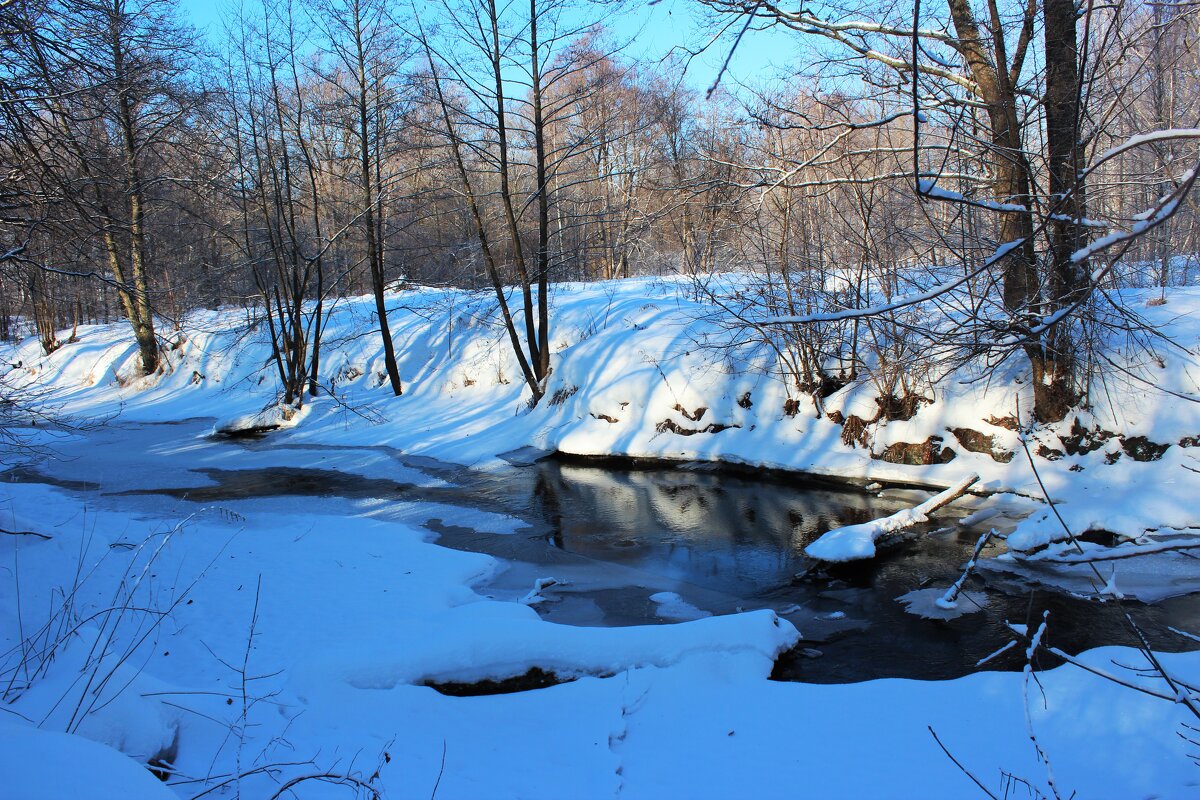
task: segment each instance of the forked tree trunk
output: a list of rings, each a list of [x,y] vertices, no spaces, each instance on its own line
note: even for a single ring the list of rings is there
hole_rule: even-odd
[[[1049,280],[1043,289],[1035,247],[1032,193],[1032,172],[1023,142],[1014,86],[1019,76],[1023,50],[1010,66],[1003,36],[994,37],[989,52],[969,0],[950,0],[949,5],[961,51],[987,110],[992,148],[993,198],[999,203],[1021,206],[1024,210],[999,211],[999,235],[1001,243],[1022,242],[1001,261],[1004,306],[1018,330],[1036,327],[1042,317],[1069,302],[1078,283],[1072,276],[1070,231],[1079,227],[1069,222],[1054,226]],[[1075,187],[1074,172],[1077,165],[1078,73],[1073,0],[1046,0],[1047,118],[1050,141],[1051,188]],[[1073,343],[1069,326],[1063,323],[1027,343],[1024,349],[1030,361],[1034,394],[1034,416],[1040,422],[1060,421],[1078,399],[1074,387]],[[989,0],[993,29],[1000,29],[998,6]],[[1072,194],[1071,202],[1081,202],[1079,195]]]
[[[1086,231],[1082,221],[1085,211],[1084,187],[1080,178],[1083,162],[1079,137],[1080,93],[1076,23],[1078,17],[1074,0],[1044,0],[1046,76],[1045,114],[1050,203],[1052,216],[1049,224],[1050,248],[1045,301],[1040,310],[1043,315],[1052,314],[1082,301],[1087,290],[1086,264],[1076,262],[1072,257],[1086,243]],[[1062,420],[1079,398],[1075,377],[1075,343],[1070,318],[1051,326],[1037,339],[1026,346],[1033,369],[1034,413],[1039,422],[1052,422]]]

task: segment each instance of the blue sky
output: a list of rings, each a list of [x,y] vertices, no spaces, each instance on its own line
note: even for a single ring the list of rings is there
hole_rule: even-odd
[[[620,40],[632,40],[627,52],[633,57],[654,61],[668,54],[675,47],[696,47],[712,38],[718,29],[693,0],[663,0],[653,5],[646,2],[628,2],[623,13],[609,16],[605,21],[607,27]],[[788,63],[794,53],[791,36],[783,32],[759,32],[748,34],[734,54],[724,86],[732,89],[738,80],[753,83],[775,76],[778,66]],[[732,39],[727,38],[691,61],[685,81],[696,89],[708,89],[728,54]],[[180,0],[181,8],[194,24],[214,35],[219,35],[221,14],[232,0]]]

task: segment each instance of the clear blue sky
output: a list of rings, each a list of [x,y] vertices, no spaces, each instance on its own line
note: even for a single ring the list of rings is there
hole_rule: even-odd
[[[659,60],[675,47],[696,48],[710,40],[718,29],[693,0],[665,0],[653,5],[642,0],[626,3],[625,12],[603,19],[607,28],[620,40],[633,40],[627,51],[633,57],[648,60]],[[733,91],[738,81],[757,83],[772,77],[794,58],[793,36],[784,32],[753,32],[748,34],[736,51],[723,85]],[[686,83],[697,89],[707,89],[714,79],[731,46],[733,36],[728,36],[691,62],[686,78]],[[197,27],[208,30],[210,36],[219,36],[221,15],[233,0],[180,0],[181,9]]]

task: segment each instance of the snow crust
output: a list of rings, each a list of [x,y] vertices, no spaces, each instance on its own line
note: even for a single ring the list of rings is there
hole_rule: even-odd
[[[651,595],[650,600],[658,605],[657,615],[670,620],[683,621],[702,618],[711,616],[710,612],[700,609],[684,600],[681,596],[673,592],[660,592]]]
[[[986,605],[987,596],[983,593],[967,591],[959,594],[954,604],[943,602],[944,590],[936,587],[916,589],[898,597],[897,601],[903,604],[908,612],[927,619],[949,620],[983,610]]]

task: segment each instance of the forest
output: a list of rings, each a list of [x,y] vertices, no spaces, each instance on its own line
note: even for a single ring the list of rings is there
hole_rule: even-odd
[[[1191,0],[649,0],[0,0],[0,797],[45,800],[150,798],[865,797],[1189,797],[1195,792],[1200,734],[1200,222],[1200,4]]]
[[[1034,410],[1040,421],[1056,421],[1085,396],[1103,358],[1090,352],[1106,328],[1145,333],[1130,309],[1114,308],[1108,286],[1174,286],[1194,279],[1197,227],[1190,191],[1195,175],[1196,29],[1190,4],[1127,3],[1086,10],[1025,5],[861,8],[837,5],[809,14],[766,3],[708,2],[709,49],[734,56],[764,29],[787,29],[803,66],[751,82],[714,81],[705,92],[683,79],[696,44],[683,42],[657,63],[639,63],[623,53],[631,43],[602,25],[619,4],[567,2],[402,4],[379,1],[247,4],[224,15],[220,36],[200,36],[173,2],[10,2],[3,3],[0,149],[4,165],[0,336],[37,335],[50,353],[66,329],[123,317],[131,324],[146,374],[158,369],[162,342],[190,311],[239,304],[272,327],[281,389],[290,403],[320,389],[323,315],[340,298],[373,292],[392,392],[403,392],[388,331],[387,291],[417,284],[490,290],[535,400],[549,370],[549,285],[673,273],[697,278],[735,271],[756,276],[745,292],[712,298],[750,336],[771,342],[797,394],[829,393],[872,364],[899,402],[910,389],[904,348],[951,360],[1025,358],[1038,391]],[[882,363],[864,354],[871,341],[897,351]],[[918,306],[932,309],[918,325],[899,312]]]

